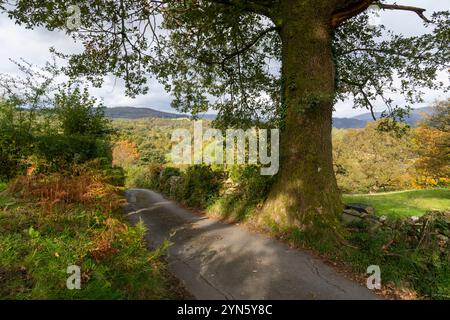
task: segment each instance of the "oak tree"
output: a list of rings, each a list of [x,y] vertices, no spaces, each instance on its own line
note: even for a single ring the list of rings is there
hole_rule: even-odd
[[[403,113],[390,97],[396,92],[404,95],[407,106],[422,99],[421,87],[436,88],[443,85],[436,80],[439,70],[447,70],[449,65],[449,12],[440,12],[427,17],[423,9],[385,1],[361,0],[96,0],[89,1],[28,0],[0,1],[0,6],[11,18],[27,27],[44,26],[49,29],[63,29],[84,45],[84,51],[76,54],[57,53],[70,61],[65,73],[74,77],[83,76],[100,86],[105,75],[110,74],[125,79],[127,95],[146,94],[150,89],[147,84],[150,75],[155,76],[174,97],[172,105],[180,111],[196,114],[213,108],[218,111],[217,125],[242,126],[258,123],[277,123],[281,129],[281,169],[262,210],[261,215],[282,225],[316,229],[320,226],[335,226],[342,209],[340,196],[333,169],[331,141],[332,114],[334,102],[350,95],[358,106],[372,111],[378,98],[386,105],[386,115],[397,117]],[[429,27],[429,34],[409,37],[393,33],[381,26],[373,27],[368,24],[367,10],[372,4],[383,10],[405,10]],[[69,5],[79,5],[81,24],[75,29],[67,30],[67,20],[72,18],[73,10],[66,10]]]

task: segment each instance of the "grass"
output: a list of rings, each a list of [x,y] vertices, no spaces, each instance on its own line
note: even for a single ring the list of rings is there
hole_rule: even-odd
[[[416,190],[395,192],[361,195],[344,195],[343,197],[344,203],[360,203],[367,204],[374,207],[377,215],[384,215],[390,217],[397,218],[413,216],[421,216],[427,212],[437,210],[439,211],[450,210],[450,189],[432,189],[430,190]]]
[[[179,289],[167,272],[161,257],[167,247],[151,252],[147,250],[144,240],[145,228],[143,223],[133,226],[128,225],[119,207],[121,197],[116,191],[115,187],[106,183],[101,176],[94,176],[90,173],[78,173],[75,177],[60,176],[32,178],[22,178],[10,184],[10,190],[14,198],[2,192],[0,198],[0,300],[5,299],[163,299],[180,298]],[[65,286],[69,275],[66,268],[74,264],[81,268],[81,290],[70,290]]]
[[[236,195],[223,195],[223,196],[216,198],[210,206],[206,209],[209,214],[218,218],[230,221],[244,221],[251,216],[255,208],[255,202],[243,198]]]
[[[403,298],[450,299],[450,279],[449,250],[450,246],[440,247],[439,242],[432,234],[428,234],[424,238],[411,236],[416,233],[412,229],[392,230],[383,229],[376,232],[371,232],[363,227],[357,228],[353,227],[346,240],[353,246],[343,248],[336,254],[337,260],[342,261],[351,266],[354,271],[364,274],[368,265],[377,265],[381,268],[383,284],[392,288],[392,283],[396,289],[395,292]],[[430,224],[441,223],[442,221],[430,222]]]

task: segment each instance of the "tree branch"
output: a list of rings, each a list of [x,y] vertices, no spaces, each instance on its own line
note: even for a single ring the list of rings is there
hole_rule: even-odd
[[[359,0],[357,1],[345,1],[342,8],[338,8],[332,15],[331,20],[331,24],[333,28],[337,27],[345,21],[358,14],[366,10],[371,4],[375,2],[375,0]]]
[[[352,17],[366,10],[370,5],[375,4],[381,9],[386,10],[398,10],[415,12],[418,16],[426,22],[428,23],[432,22],[423,14],[427,10],[422,8],[411,6],[399,5],[395,3],[393,4],[383,4],[376,0],[359,0],[357,1],[346,1],[343,3],[347,5],[345,5],[334,12],[331,19],[331,23],[332,27],[336,28],[342,23]]]
[[[428,23],[432,22],[423,14],[427,10],[422,8],[410,6],[401,5],[393,4],[378,4],[380,8],[380,9],[391,10],[399,10],[415,12],[418,16],[426,22]]]
[[[201,57],[196,57],[192,56],[192,58],[196,59],[203,63],[210,65],[220,65],[224,71],[228,73],[225,67],[226,62],[235,57],[240,55],[244,53],[255,45],[267,34],[273,31],[278,30],[278,27],[274,26],[263,30],[258,34],[250,41],[240,48],[236,48],[236,50],[231,52],[222,52],[223,57],[219,61],[213,60],[204,59]]]
[[[368,77],[364,83],[365,84],[362,84],[358,83],[343,79],[341,79],[341,81],[347,84],[357,87],[358,91],[362,96],[364,100],[367,104],[367,109],[369,110],[374,121],[378,120],[377,119],[374,112],[374,107],[364,90],[364,86],[365,86],[369,79]]]
[[[278,29],[275,25],[262,31],[248,43],[244,46],[236,51],[226,54],[222,62],[223,63],[228,60],[234,57],[243,53],[259,42],[259,40],[265,36],[267,34]]]

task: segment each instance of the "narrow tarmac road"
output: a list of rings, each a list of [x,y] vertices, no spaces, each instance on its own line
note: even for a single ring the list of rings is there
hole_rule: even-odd
[[[376,295],[366,288],[344,277],[318,259],[305,252],[291,248],[276,240],[249,231],[242,227],[199,216],[181,207],[152,191],[141,189],[131,189],[125,192],[128,200],[125,210],[131,222],[137,223],[141,218],[148,228],[147,241],[152,249],[160,245],[168,237],[173,244],[169,249],[167,258],[170,271],[183,282],[189,292],[197,299],[377,299]]]

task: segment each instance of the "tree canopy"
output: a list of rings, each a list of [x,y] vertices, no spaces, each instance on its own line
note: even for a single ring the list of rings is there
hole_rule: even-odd
[[[196,114],[211,108],[219,111],[219,119],[229,125],[244,124],[256,119],[278,119],[283,115],[280,93],[281,40],[278,32],[284,23],[279,1],[203,1],[193,0],[175,1],[117,0],[71,1],[80,8],[80,26],[74,30],[68,30],[67,23],[74,11],[67,10],[69,4],[54,0],[0,1],[1,7],[9,16],[27,27],[43,26],[51,30],[58,29],[64,30],[84,45],[84,51],[77,54],[58,53],[60,57],[67,58],[71,65],[65,70],[71,76],[83,76],[99,86],[107,74],[125,78],[127,95],[145,94],[152,89],[147,86],[149,76],[155,76],[174,97],[172,105],[180,111]],[[341,3],[330,18],[332,25],[337,27],[333,37],[333,49],[336,66],[336,99],[354,98],[355,106],[373,111],[377,99],[381,99],[386,107],[386,115],[401,116],[399,108],[423,101],[423,88],[446,89],[437,79],[437,72],[448,69],[450,54],[448,46],[450,39],[449,12],[439,12],[425,18],[424,9],[387,4],[383,1],[335,1]],[[376,4],[383,10],[408,10],[420,15],[416,18],[430,28],[430,33],[420,36],[409,37],[394,33],[383,26],[368,25],[368,13],[362,13],[351,19],[350,10],[357,12],[367,8],[369,4]],[[392,99],[392,93],[402,93],[407,104],[397,107]]]

